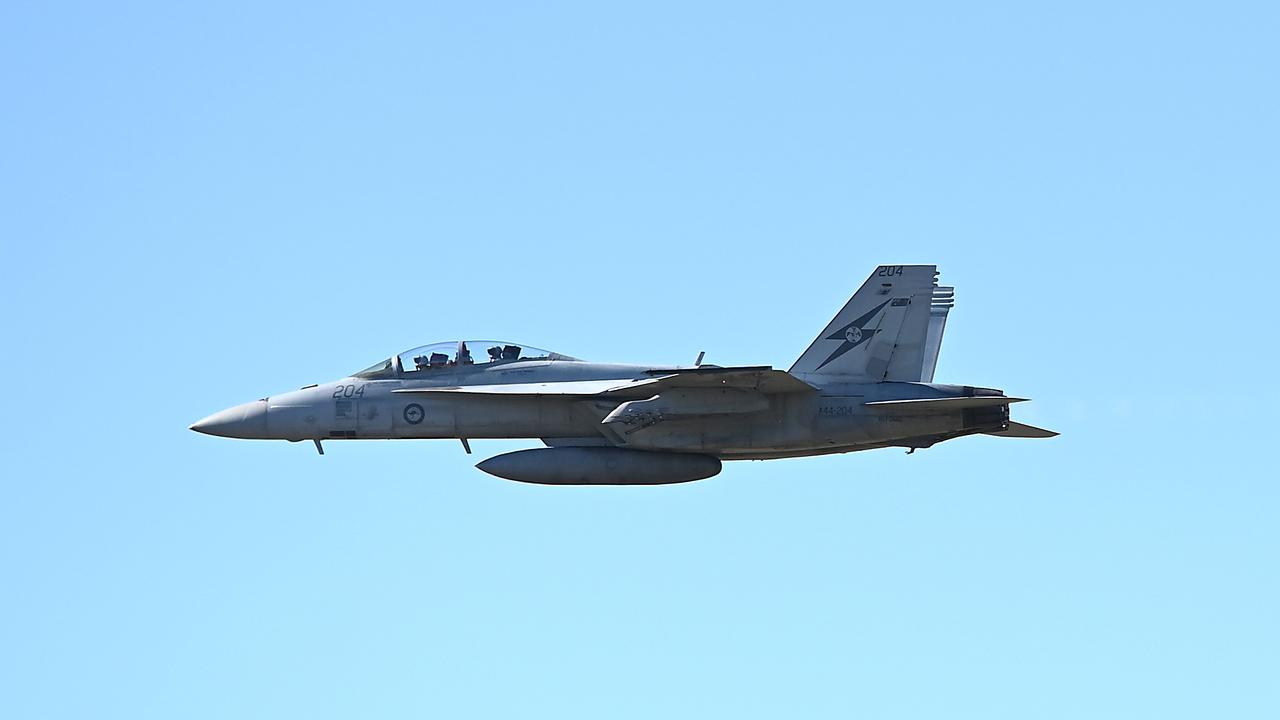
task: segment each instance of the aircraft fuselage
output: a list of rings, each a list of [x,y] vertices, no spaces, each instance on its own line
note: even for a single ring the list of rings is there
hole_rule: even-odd
[[[272,396],[225,410],[195,424],[192,429],[229,437],[290,440],[381,439],[542,439],[548,444],[613,445],[637,449],[708,454],[724,459],[759,459],[850,451],[889,446],[926,447],[940,440],[997,428],[1008,419],[1007,410],[978,415],[969,410],[916,413],[867,407],[868,402],[893,399],[963,397],[976,391],[971,387],[922,383],[854,383],[820,386],[817,393],[781,393],[761,396],[762,407],[736,411],[731,403],[723,413],[671,418],[650,427],[626,428],[614,434],[602,432],[602,422],[619,402],[561,395],[525,396],[395,392],[413,388],[458,386],[478,382],[495,384],[525,382],[531,369],[516,363],[482,380],[453,376],[434,381],[350,377]],[[628,377],[638,379],[679,369],[574,362],[563,377],[548,378],[548,367],[537,368],[539,381],[570,381]],[[733,390],[695,390],[702,405],[708,392],[724,396]]]
[[[663,484],[703,479],[719,472],[722,460],[797,457],[896,446],[913,450],[965,435],[980,433],[1010,437],[1051,437],[1057,433],[1009,421],[1009,404],[1022,401],[994,389],[932,383],[954,289],[938,285],[935,265],[882,265],[877,268],[787,371],[767,366],[724,367],[701,364],[702,354],[692,367],[655,367],[586,362],[554,352],[503,341],[465,340],[434,343],[400,353],[350,376],[230,408],[197,422],[192,430],[231,437],[314,441],[322,453],[324,439],[459,439],[470,452],[470,438],[539,439],[549,447],[504,453],[476,466],[496,476],[526,482],[557,484]]]

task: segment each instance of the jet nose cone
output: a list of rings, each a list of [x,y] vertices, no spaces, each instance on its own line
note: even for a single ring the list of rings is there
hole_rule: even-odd
[[[263,400],[247,403],[220,411],[198,421],[190,426],[191,430],[210,435],[244,439],[265,438],[267,431],[267,402]]]

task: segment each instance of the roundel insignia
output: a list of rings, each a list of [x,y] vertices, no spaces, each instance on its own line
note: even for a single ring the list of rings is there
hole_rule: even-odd
[[[421,423],[425,416],[424,408],[416,402],[405,407],[403,414],[405,421],[415,425]]]
[[[852,326],[846,330],[845,336],[847,341],[851,343],[858,343],[862,338],[862,329],[856,326]]]

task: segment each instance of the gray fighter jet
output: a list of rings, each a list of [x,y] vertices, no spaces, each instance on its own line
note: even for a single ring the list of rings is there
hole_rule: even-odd
[[[1047,438],[1057,433],[1010,421],[1009,405],[1023,400],[994,389],[933,383],[934,371],[954,289],[939,286],[934,265],[880,265],[787,372],[766,366],[726,367],[702,364],[663,367],[594,363],[516,343],[475,340],[436,343],[400,353],[348,377],[232,407],[194,423],[191,430],[223,437],[314,442],[320,454],[326,439],[459,439],[469,454],[469,438],[538,438],[548,447],[505,453],[480,462],[476,467],[500,478],[542,484],[667,484],[704,479],[720,473],[722,460],[791,458],[890,447],[914,450],[977,433],[1004,437]]]

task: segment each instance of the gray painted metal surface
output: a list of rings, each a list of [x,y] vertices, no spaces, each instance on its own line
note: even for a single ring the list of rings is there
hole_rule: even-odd
[[[483,471],[501,478],[530,483],[563,485],[592,484],[646,485],[689,482],[714,476],[721,471],[721,461],[715,456],[685,453],[648,452],[610,447],[556,447],[524,450],[499,455],[481,462],[476,466]]]
[[[799,457],[895,446],[913,450],[976,432],[1007,437],[1051,437],[1056,433],[1009,421],[1009,404],[1023,401],[993,389],[932,383],[947,316],[954,302],[954,288],[938,286],[935,265],[879,266],[787,372],[769,367],[724,367],[705,365],[660,367],[594,363],[539,349],[501,341],[455,341],[433,344],[401,353],[351,376],[228,408],[192,424],[191,430],[224,437],[319,442],[332,439],[463,439],[496,438],[537,438],[549,448],[508,454],[481,462],[480,469],[508,479],[559,484],[655,484],[700,479],[718,473],[720,460]]]

